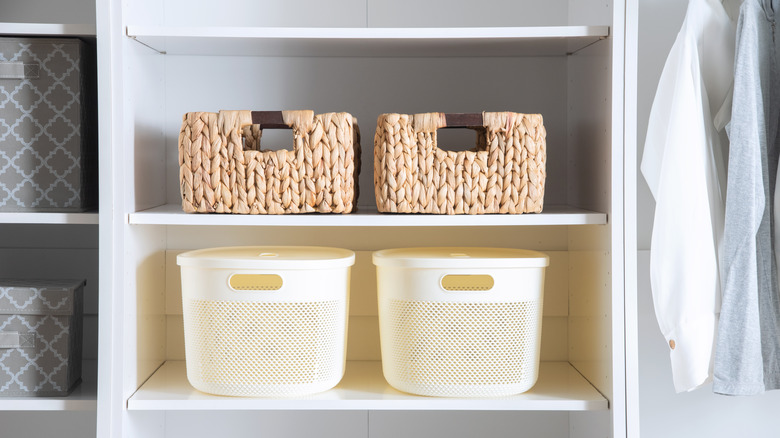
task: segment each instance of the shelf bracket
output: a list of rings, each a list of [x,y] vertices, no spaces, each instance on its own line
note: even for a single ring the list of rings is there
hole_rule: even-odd
[[[610,27],[607,35],[600,36],[595,40],[577,49],[570,52],[567,52],[566,55],[569,56],[574,55],[583,50],[597,43],[606,39],[610,36],[611,32],[611,28]]]
[[[137,38],[137,36],[128,34],[126,28],[126,35],[133,40],[142,45],[162,55],[166,55],[167,53],[166,51],[162,51],[155,48],[145,43]]]

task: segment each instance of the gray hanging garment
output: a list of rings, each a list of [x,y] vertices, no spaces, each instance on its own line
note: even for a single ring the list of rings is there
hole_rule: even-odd
[[[732,395],[750,395],[780,388],[780,306],[778,302],[778,283],[774,257],[773,226],[773,205],[780,145],[777,138],[778,122],[780,118],[780,84],[778,80],[778,39],[775,33],[775,11],[780,5],[780,0],[746,0],[742,6],[738,23],[732,117],[727,129],[730,143],[724,236],[721,249],[722,301],[714,364],[713,390],[717,393]]]

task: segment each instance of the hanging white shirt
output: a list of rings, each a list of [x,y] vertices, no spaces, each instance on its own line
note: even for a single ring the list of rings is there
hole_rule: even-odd
[[[651,110],[641,169],[656,202],[651,249],[651,284],[657,320],[669,346],[675,388],[678,392],[692,390],[712,379],[713,354],[720,303],[718,249],[723,231],[726,179],[727,140],[722,128],[728,120],[719,120],[719,127],[714,122],[716,113],[728,101],[733,79],[735,27],[718,0],[690,0],[684,22],[665,64]]]

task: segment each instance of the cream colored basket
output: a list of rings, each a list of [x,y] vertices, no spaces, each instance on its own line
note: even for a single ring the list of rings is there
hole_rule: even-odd
[[[216,395],[285,397],[309,394],[328,390],[339,382],[344,373],[350,267],[354,262],[354,253],[348,250],[314,247],[236,247],[208,249],[188,252],[178,255],[178,263],[181,267],[187,377],[196,389]]]
[[[549,263],[547,255],[531,251],[489,248],[412,248],[374,252],[373,260],[377,268],[381,349],[384,376],[390,385],[402,391],[427,396],[475,397],[505,396],[523,392],[531,388],[537,380],[541,333],[544,269]]]

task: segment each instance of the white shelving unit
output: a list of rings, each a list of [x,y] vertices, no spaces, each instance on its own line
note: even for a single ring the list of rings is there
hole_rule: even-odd
[[[537,411],[545,411],[543,424],[533,424],[539,435],[559,435],[559,424],[568,424],[568,438],[627,437],[625,285],[631,281],[625,242],[632,240],[632,227],[626,227],[624,186],[630,185],[631,145],[626,140],[625,40],[626,2],[580,0],[455,2],[356,0],[285,2],[224,1],[217,10],[205,2],[97,0],[97,35],[101,82],[101,216],[100,378],[97,408],[98,436],[167,438],[181,435],[210,436],[206,424],[230,423],[231,436],[249,436],[256,431],[255,415],[262,415],[264,430],[286,431],[284,420],[261,413],[285,411],[304,435],[346,436],[347,425],[371,425],[387,424],[386,436],[399,435],[388,415],[419,421],[414,411],[441,411],[479,423],[486,412],[501,411],[531,423]],[[360,261],[353,267],[346,374],[339,386],[322,394],[293,399],[248,399],[213,396],[196,391],[186,381],[177,252],[198,248],[251,244],[340,246],[358,251]],[[540,379],[530,392],[498,400],[417,397],[395,391],[382,379],[371,251],[393,246],[502,246],[546,251],[553,261],[546,282]],[[185,214],[179,208],[177,138],[183,112],[221,109],[347,111],[359,118],[362,137],[361,197],[357,214],[264,216]],[[372,155],[373,122],[381,112],[472,112],[506,110],[543,113],[547,134],[547,182],[543,214],[463,216],[378,214],[373,206]],[[323,411],[338,411],[340,422],[325,430],[306,420]]]
[[[92,436],[96,430],[98,364],[97,360],[97,309],[98,305],[97,252],[99,213],[95,211],[68,213],[42,212],[0,212],[0,256],[14,258],[11,264],[6,258],[0,271],[0,277],[50,278],[64,275],[90,277],[85,309],[85,325],[90,332],[85,334],[85,359],[82,364],[82,380],[66,397],[0,397],[0,421],[3,431],[13,435],[40,436],[47,434],[52,422],[65,422],[70,430],[63,435]],[[79,37],[94,45],[98,29],[94,22],[94,1],[78,1],[67,6],[68,14],[58,14],[63,5],[56,2],[34,1],[13,5],[4,5],[0,26],[0,36]],[[71,22],[77,17],[93,23]]]
[[[570,364],[563,362],[545,362],[541,363],[539,379],[530,391],[516,396],[478,399],[439,398],[415,396],[398,391],[387,384],[382,375],[381,361],[348,361],[344,377],[335,389],[305,397],[278,399],[227,397],[213,396],[196,390],[187,382],[184,361],[168,361],[127,401],[129,410],[295,410],[412,410],[507,411],[589,411],[606,410],[608,406],[607,400],[586,381]]]

